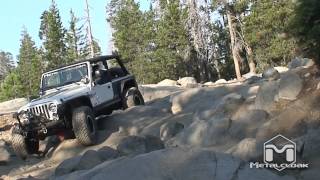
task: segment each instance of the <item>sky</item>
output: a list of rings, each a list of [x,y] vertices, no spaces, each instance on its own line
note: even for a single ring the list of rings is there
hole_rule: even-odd
[[[15,60],[19,52],[21,34],[23,27],[25,27],[36,43],[37,47],[41,47],[41,42],[38,35],[40,24],[40,17],[43,11],[48,9],[51,3],[51,0],[6,0],[1,2],[0,11],[0,20],[1,24],[0,31],[0,50],[12,53]],[[88,0],[90,7],[90,12],[93,35],[101,47],[103,55],[111,52],[110,47],[112,36],[110,25],[106,21],[106,7],[109,1],[110,0]],[[70,14],[70,9],[72,9],[77,17],[85,17],[85,0],[56,0],[56,3],[59,9],[64,28],[69,28]],[[148,0],[140,0],[141,9],[147,9],[149,6]]]

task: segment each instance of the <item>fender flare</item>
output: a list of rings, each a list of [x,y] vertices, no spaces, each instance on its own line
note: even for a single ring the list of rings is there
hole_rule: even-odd
[[[123,93],[125,89],[133,87],[139,88],[138,87],[137,83],[134,77],[130,78],[127,79],[122,81],[121,84],[121,94]]]

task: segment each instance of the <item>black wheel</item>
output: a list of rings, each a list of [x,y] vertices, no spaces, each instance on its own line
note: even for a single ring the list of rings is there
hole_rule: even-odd
[[[33,154],[38,153],[39,147],[39,140],[37,139],[25,137],[20,134],[14,133],[12,135],[12,146],[14,151],[20,158],[25,159],[27,158],[28,154]]]
[[[129,108],[135,106],[143,105],[145,104],[144,101],[143,97],[139,90],[135,87],[133,87],[129,89],[124,92],[123,99],[123,107],[124,109]]]
[[[76,137],[80,143],[87,146],[92,145],[96,143],[96,134],[97,128],[96,124],[95,117],[91,108],[86,106],[76,108],[73,112],[72,120],[73,130]]]

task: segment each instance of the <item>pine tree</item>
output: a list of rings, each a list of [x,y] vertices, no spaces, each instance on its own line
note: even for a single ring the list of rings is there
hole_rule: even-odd
[[[52,3],[49,9],[43,12],[41,18],[41,23],[39,35],[40,39],[43,40],[44,54],[44,58],[48,63],[48,68],[52,68],[67,63],[66,52],[65,38],[66,30],[63,28],[58,8],[54,0],[52,0]]]
[[[151,5],[149,10],[143,13],[139,8],[139,4],[132,0],[113,0],[109,5],[108,13],[109,15],[108,19],[114,31],[113,36],[114,45],[117,49],[127,64],[129,70],[135,74],[139,82],[146,83],[154,83],[166,78],[176,79],[187,74],[186,69],[186,61],[189,60],[185,55],[188,54],[189,46],[188,37],[185,24],[186,24],[186,9],[180,7],[180,4],[178,0],[168,3],[165,1],[160,1],[157,3],[161,3],[161,8],[156,11]]]
[[[12,70],[14,66],[12,54],[8,52],[0,51],[0,81],[2,81],[8,73]]]
[[[125,61],[125,63],[128,63],[129,68],[132,68],[132,62],[136,60],[138,55],[141,51],[140,47],[141,47],[143,40],[143,28],[140,23],[143,22],[143,17],[142,13],[139,9],[139,4],[131,0],[125,0],[127,1],[119,0],[114,0],[110,2],[108,12],[109,16],[108,19],[114,31],[113,36],[114,45],[116,46],[121,55]]]
[[[189,53],[189,47],[188,34],[186,30],[187,14],[187,10],[179,5],[181,1],[177,0],[166,1],[160,1],[162,9],[162,14],[158,24],[156,38],[156,49],[154,53],[155,55],[158,71],[157,70],[158,76],[157,74],[158,80],[168,78],[177,79],[184,74],[186,69],[185,64],[185,55]]]
[[[149,10],[143,13],[143,19],[140,23],[143,28],[141,32],[141,36],[145,37],[142,39],[140,47],[141,51],[138,55],[137,53],[136,59],[132,62],[132,70],[131,70],[135,75],[139,82],[144,83],[153,83],[158,81],[158,79],[155,75],[155,72],[157,72],[156,65],[154,62],[155,58],[156,59],[154,55],[154,51],[156,47],[155,42],[156,44],[156,37],[157,21],[155,20],[156,16],[152,6],[151,4]]]
[[[19,78],[19,76],[16,70],[17,69],[15,69],[11,71],[1,84],[0,97],[0,101],[4,101],[16,98],[23,97],[23,87]]]
[[[268,66],[274,66],[285,65],[294,57],[297,46],[296,42],[293,38],[289,37],[289,25],[293,17],[295,4],[292,0],[280,0],[276,1],[264,0],[260,0],[258,1],[252,1],[251,11],[249,15],[245,18],[244,23],[244,31],[246,40],[253,49],[254,58],[256,59],[259,70],[262,70]]]
[[[136,77],[139,82],[143,83],[147,83],[156,82],[158,79],[155,74],[157,72],[155,60],[153,52],[155,47],[155,40],[156,28],[155,14],[150,6],[150,10],[144,13],[139,9],[139,4],[132,0],[114,0],[109,3],[108,7],[108,19],[114,31],[113,34],[113,42],[116,49],[120,54],[124,60],[128,68]]]
[[[22,35],[20,49],[18,59],[19,60],[19,64],[17,70],[18,75],[20,80],[23,87],[24,88],[23,95],[28,97],[37,95],[38,93],[40,81],[42,70],[42,66],[40,56],[38,51],[36,47],[35,48],[35,43],[30,36],[26,30],[22,30]]]
[[[72,62],[81,58],[81,51],[85,43],[84,41],[84,37],[82,33],[82,27],[84,26],[78,27],[77,26],[78,21],[79,23],[79,19],[77,18],[72,10],[70,10],[70,16],[69,29],[67,33],[66,45],[67,47],[67,57],[68,63]]]
[[[91,52],[90,41],[89,43],[88,38],[86,35],[86,40],[83,48],[81,49],[80,53],[82,58],[91,58]],[[98,42],[94,38],[93,43],[94,56],[98,56],[101,55],[101,48]]]
[[[132,0],[112,0],[108,6],[108,19],[114,31],[113,36],[114,45],[125,60],[130,71],[135,74],[139,82],[144,83],[156,83],[166,78],[175,79],[186,76],[194,76],[200,81],[205,81],[224,76],[228,78],[235,77],[233,71],[230,71],[231,63],[230,53],[231,49],[230,33],[226,33],[231,29],[220,21],[212,21],[212,1],[199,2],[199,7],[191,7],[198,2],[190,0],[188,2],[176,0],[156,0],[152,1],[150,9],[144,12],[139,9],[139,4]],[[236,62],[241,63],[245,59],[252,59],[246,57],[245,51],[251,47],[245,45],[244,36],[239,35],[241,31],[234,17],[232,26],[237,41],[233,45],[236,50]],[[237,7],[232,7],[236,14],[233,16],[241,16],[236,13],[243,11],[247,6],[247,2],[243,5],[237,4]],[[239,46],[240,42],[240,38],[243,46]],[[245,57],[238,58],[237,55]],[[192,10],[196,10],[195,14]],[[225,17],[224,13],[221,17]],[[240,67],[238,68],[240,73]]]
[[[79,22],[80,22],[78,18],[77,18],[72,10],[70,10],[70,16],[71,18],[69,24],[69,29],[67,33],[66,45],[67,47],[67,55],[68,63],[81,59],[90,58],[91,56],[91,49],[88,34],[83,32],[84,26],[85,25],[78,26]],[[98,42],[94,38],[93,43],[94,55],[97,56],[101,55],[101,47],[100,47]]]
[[[319,65],[320,61],[320,51],[319,53],[320,45],[320,38],[319,34],[320,30],[320,0],[298,0],[297,6],[295,8],[295,14],[290,25],[290,31],[294,37],[294,38],[298,40],[300,47],[301,51],[301,55],[312,58],[318,62]]]

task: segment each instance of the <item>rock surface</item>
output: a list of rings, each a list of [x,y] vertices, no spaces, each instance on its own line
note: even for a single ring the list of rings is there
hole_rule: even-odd
[[[121,154],[128,155],[132,154],[133,155],[141,154],[146,152],[146,150],[145,139],[142,137],[134,136],[130,136],[125,138],[118,144],[117,149]]]
[[[251,161],[255,159],[260,155],[262,155],[262,153],[257,146],[257,143],[255,138],[245,138],[236,145],[227,151],[234,156],[246,161]]]
[[[176,86],[177,85],[177,81],[172,80],[168,79],[166,79],[162,81],[157,84],[159,86]]]
[[[18,98],[20,99],[15,99],[13,100],[0,103],[0,115],[3,114],[14,112],[15,112],[21,107],[28,103],[27,99],[25,98]]]
[[[286,73],[285,75],[281,77],[279,85],[279,98],[289,100],[295,100],[301,91],[303,87],[303,81],[299,76],[298,74],[294,73]]]
[[[256,73],[248,72],[250,73],[243,74],[242,77],[246,79],[252,78],[253,77],[258,75]]]
[[[213,82],[209,81],[209,82],[204,83],[204,86],[212,86],[217,85]]]
[[[251,179],[294,179],[298,180],[311,179],[315,176],[318,177],[320,164],[319,152],[320,136],[320,91],[316,89],[319,82],[318,73],[315,67],[309,68],[302,67],[281,72],[280,79],[272,77],[263,79],[258,75],[241,82],[234,81],[209,87],[201,87],[196,83],[193,88],[174,86],[144,85],[140,86],[143,94],[147,101],[145,106],[134,107],[123,111],[115,111],[110,115],[97,118],[98,128],[98,145],[86,147],[79,144],[76,139],[69,139],[53,144],[52,153],[47,153],[45,158],[40,158],[35,155],[28,157],[27,161],[22,161],[11,154],[9,163],[4,166],[0,166],[0,173],[8,175],[1,178],[15,179],[31,177],[41,179],[147,179],[215,179],[219,180],[230,179],[234,180]],[[297,143],[297,160],[313,164],[308,170],[287,170],[283,173],[278,173],[272,169],[261,169],[249,168],[249,161],[259,162],[263,161],[263,143],[278,134],[282,134]],[[290,76],[297,78],[297,74],[301,81],[302,88],[290,98],[282,98],[282,91],[289,91],[289,96],[296,87],[286,89],[284,83],[293,81]],[[41,149],[45,149],[50,141],[41,142]],[[8,152],[12,154],[12,148],[7,146],[11,143],[5,142]],[[292,177],[282,176],[289,173]],[[256,80],[249,80],[257,76]]]
[[[164,124],[160,127],[160,137],[162,141],[166,141],[173,137],[183,130],[184,129],[184,125],[180,123],[176,122],[168,122]]]
[[[318,129],[310,129],[303,137],[302,135],[303,149],[303,157],[306,158],[311,159],[319,152],[320,146],[320,138],[319,133],[320,135],[320,130]]]
[[[190,86],[198,84],[197,83],[196,79],[193,77],[186,77],[182,78],[177,81],[179,85],[180,84],[182,87],[186,87]]]
[[[180,87],[176,86],[165,86],[159,85],[161,86],[155,85],[141,85],[143,86],[139,86],[139,90],[140,90],[144,98],[145,102],[149,102],[155,100],[160,99],[175,93],[181,92],[182,90]]]
[[[216,81],[215,84],[223,84],[228,82],[224,79],[220,79]]]
[[[269,80],[269,81],[274,80],[276,80],[280,78],[280,74],[275,68],[269,67],[271,68],[267,68],[266,71],[265,69],[262,75],[262,77]]]
[[[128,179],[133,180],[152,179],[159,180],[166,179],[201,180],[214,179],[233,180],[231,179],[240,180],[254,180],[258,179],[263,180],[279,180],[277,179],[289,180],[294,179],[288,176],[279,176],[269,171],[262,169],[250,169],[246,163],[242,163],[240,159],[234,158],[232,156],[220,153],[215,153],[211,151],[198,149],[186,149],[177,148],[173,149],[168,149],[134,157],[121,159],[114,161],[110,161],[103,163],[88,171],[79,171],[57,178],[58,179],[67,179],[71,180],[75,179],[79,180],[86,179],[104,179],[123,180]]]
[[[289,68],[282,66],[278,66],[273,68],[276,69],[279,73],[283,73],[288,71],[289,69]]]
[[[274,104],[274,103],[278,98],[279,86],[279,82],[277,81],[270,81],[262,84],[260,87],[255,100],[255,108],[258,109],[264,110],[268,112],[271,111],[272,107]]]
[[[233,138],[238,139],[242,139],[246,137],[248,138],[252,138],[256,136],[257,131],[260,126],[267,122],[269,116],[267,112],[262,110],[249,110],[239,109],[232,117],[231,125],[229,129],[229,133]]]
[[[120,156],[119,152],[108,147],[104,147],[97,151],[91,150],[90,150],[86,152],[81,156],[77,156],[66,160],[64,161],[56,168],[55,173],[56,176],[61,176],[75,171],[82,170],[86,170],[90,169],[103,162],[109,160],[114,159]]]
[[[288,64],[288,68],[291,69],[292,69],[303,66],[305,67],[309,67],[314,65],[314,61],[312,59],[304,58],[297,58],[299,57],[295,58]]]
[[[10,162],[10,154],[7,149],[6,146],[7,145],[0,145],[0,165],[4,165]]]
[[[136,155],[146,153],[164,148],[164,144],[163,143],[158,137],[148,136],[144,137],[134,136],[128,136],[120,141],[116,148],[121,154],[126,155]]]
[[[230,90],[224,87],[218,87],[214,89],[215,90],[208,88],[199,88],[189,89],[179,94],[172,97],[172,103],[171,110],[173,114],[176,114],[186,112],[191,112],[195,113],[199,110],[205,110],[209,108],[213,107],[219,104],[219,101],[216,99],[220,99],[227,94],[230,93]]]
[[[194,121],[191,125],[182,132],[179,134],[168,143],[168,145],[173,147],[176,146],[183,146],[204,147],[209,147],[215,145],[221,144],[221,143],[225,142],[227,134],[229,125],[230,127],[231,120],[227,118],[213,118],[209,120],[198,120]]]
[[[262,80],[262,78],[258,76],[253,76],[251,77],[247,79],[246,79],[245,83],[250,85],[251,84],[257,83]]]

